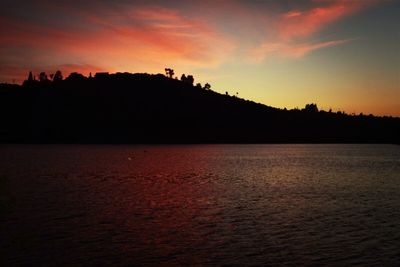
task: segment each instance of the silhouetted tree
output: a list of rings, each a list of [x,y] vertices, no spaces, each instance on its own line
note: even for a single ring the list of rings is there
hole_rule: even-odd
[[[30,82],[34,80],[33,76],[32,71],[30,71],[28,77],[27,81],[28,80]]]
[[[48,78],[45,72],[41,72],[39,75],[39,81],[42,82],[48,81]]]
[[[210,90],[211,89],[211,85],[208,83],[207,82],[204,86],[205,91],[206,90]]]
[[[201,89],[202,88],[201,83],[197,83],[195,87]]]
[[[55,74],[54,75],[53,81],[58,82],[56,81],[61,81],[63,78],[63,76],[60,70],[57,70]]]
[[[318,112],[318,108],[316,104],[312,103],[310,104],[306,104],[305,108],[303,109],[307,112],[311,112],[315,113]]]
[[[181,80],[182,81],[188,84],[193,85],[194,81],[194,79],[192,75],[185,76],[187,75],[183,74],[182,73]]]
[[[187,83],[191,85],[193,85],[194,81],[194,77],[192,75],[188,75],[187,78]]]
[[[174,74],[174,70],[170,68],[165,68],[166,76],[170,78],[173,78]]]

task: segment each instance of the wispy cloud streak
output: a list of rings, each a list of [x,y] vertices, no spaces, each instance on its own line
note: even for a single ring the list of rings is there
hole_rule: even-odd
[[[248,59],[260,62],[272,55],[287,58],[300,58],[316,50],[344,44],[352,40],[347,39],[319,40],[315,36],[330,25],[373,4],[379,3],[375,0],[310,0],[289,8],[278,1],[256,3],[251,1],[228,0],[206,3],[199,1],[190,4],[160,1],[150,4],[137,0],[125,1],[119,0],[113,1],[109,0],[99,1],[90,0],[83,2],[61,0],[57,1],[38,0],[34,3],[28,3],[22,8],[15,8],[14,4],[0,3],[0,68],[13,70],[21,61],[25,60],[24,67],[31,68],[51,66],[64,66],[72,64],[95,66],[99,69],[137,71],[144,70],[152,71],[156,69],[162,70],[166,66],[190,66],[190,68],[212,68],[226,64],[232,60],[242,61]]]
[[[273,32],[262,44],[250,50],[250,57],[256,61],[261,61],[271,54],[287,57],[299,58],[315,50],[344,44],[350,41],[346,39],[342,40],[335,40],[316,42],[311,40],[317,33],[321,31],[327,26],[347,16],[377,3],[376,1],[353,1],[335,0],[333,1],[315,1],[315,5],[305,10],[290,10],[279,15],[273,23]]]

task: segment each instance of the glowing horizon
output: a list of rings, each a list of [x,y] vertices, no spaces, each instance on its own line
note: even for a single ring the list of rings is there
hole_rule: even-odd
[[[400,116],[400,36],[396,25],[400,25],[400,19],[396,11],[400,6],[394,1],[356,0],[244,1],[237,0],[185,2],[175,1],[154,1],[150,4],[137,0],[101,1],[63,1],[51,2],[40,0],[18,6],[7,1],[1,3],[0,20],[0,82],[22,82],[30,71],[63,72],[65,76],[74,71],[87,75],[98,71],[163,73],[165,67],[173,68],[178,76],[183,73],[195,75],[195,82],[210,83],[214,91],[221,92],[238,93],[240,97],[280,108],[301,108],[308,103],[317,103],[320,108],[353,113]]]

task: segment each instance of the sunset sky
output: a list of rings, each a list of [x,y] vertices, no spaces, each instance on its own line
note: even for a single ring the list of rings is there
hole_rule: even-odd
[[[343,110],[349,113],[361,113],[400,116],[400,1],[396,0],[282,0],[160,1],[111,0],[57,1],[39,0],[33,1],[1,0],[0,8],[0,82],[20,82],[27,77],[28,71],[54,73],[58,68],[66,75],[75,70],[86,75],[100,71],[163,73],[165,67],[173,68],[179,77],[183,73],[195,75],[195,83],[210,83],[213,90],[220,92],[238,93],[240,97],[280,108],[304,107],[307,103],[315,102],[323,109]]]

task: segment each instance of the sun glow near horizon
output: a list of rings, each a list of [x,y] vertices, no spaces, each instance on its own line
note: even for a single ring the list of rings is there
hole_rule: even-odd
[[[238,92],[240,97],[280,108],[302,108],[305,104],[314,102],[324,109],[342,110],[348,113],[357,113],[400,116],[400,54],[398,50],[400,39],[396,26],[400,21],[397,11],[400,5],[394,1],[357,0],[295,1],[250,1],[230,0],[214,2],[204,1],[185,3],[178,1],[154,1],[149,4],[142,1],[104,1],[100,3],[91,0],[84,3],[72,1],[60,1],[54,4],[39,0],[26,3],[23,7],[16,8],[14,3],[1,2],[0,21],[3,26],[0,30],[0,82],[23,81],[29,70],[50,72],[59,69],[65,74],[76,71],[86,74],[102,71],[162,73],[165,67],[170,67],[180,74],[194,74],[195,82],[210,83],[215,91],[234,94]]]

